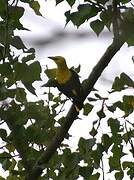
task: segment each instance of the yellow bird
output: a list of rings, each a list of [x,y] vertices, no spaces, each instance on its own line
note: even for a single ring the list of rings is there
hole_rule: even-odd
[[[47,57],[53,60],[56,64],[57,65],[56,74],[56,86],[59,90],[60,91],[73,101],[73,103],[75,107],[78,112],[82,109],[83,105],[82,94],[83,96],[82,87],[79,78],[78,74],[72,69],[69,69],[66,63],[66,61],[64,57],[60,56],[56,56],[52,57]]]

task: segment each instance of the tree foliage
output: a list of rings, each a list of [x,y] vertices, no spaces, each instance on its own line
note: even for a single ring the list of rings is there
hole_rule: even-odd
[[[51,92],[51,87],[46,95],[48,100],[45,101],[41,100],[33,102],[27,100],[27,91],[36,96],[36,92],[33,83],[36,81],[41,81],[41,68],[40,64],[35,58],[35,49],[26,47],[21,37],[15,35],[16,30],[22,31],[28,29],[24,27],[20,20],[23,16],[25,11],[25,4],[28,4],[34,11],[36,15],[42,16],[40,12],[40,6],[38,1],[24,0],[0,0],[0,136],[1,140],[0,155],[0,162],[3,169],[9,172],[7,179],[23,179],[30,180],[43,179],[74,180],[82,177],[85,179],[105,179],[106,174],[105,170],[105,166],[109,167],[108,173],[114,173],[115,179],[123,179],[126,173],[130,179],[134,179],[134,164],[132,160],[134,157],[134,125],[132,121],[133,117],[134,103],[134,97],[133,93],[134,83],[133,79],[123,72],[115,79],[111,88],[106,96],[102,96],[98,90],[93,89],[96,82],[99,78],[101,74],[113,57],[120,49],[125,42],[130,46],[134,46],[134,9],[131,0],[113,0],[111,4],[106,0],[86,0],[78,5],[75,12],[72,11],[72,7],[77,5],[75,0],[66,0],[70,6],[70,10],[65,13],[67,25],[71,21],[77,28],[86,22],[90,20],[90,26],[97,36],[104,30],[104,27],[113,32],[113,41],[87,78],[83,81],[82,85],[84,90],[84,99],[87,99],[83,109],[83,116],[88,117],[91,111],[96,109],[96,104],[100,103],[100,108],[96,112],[97,118],[89,129],[89,138],[87,139],[80,137],[78,144],[78,148],[73,152],[69,146],[63,142],[64,138],[69,139],[71,135],[68,132],[74,120],[78,118],[78,112],[76,112],[74,106],[71,106],[69,111],[65,117],[60,117],[65,104],[67,100],[62,98],[60,92],[57,96]],[[119,97],[113,102],[111,98],[115,96]],[[62,0],[56,0],[56,4],[62,3]],[[48,70],[44,71],[48,76]],[[105,129],[101,133],[102,126]],[[102,125],[105,121],[105,127]],[[78,72],[81,69],[77,68]],[[120,111],[120,116],[117,115]],[[127,146],[127,152],[125,149]]]

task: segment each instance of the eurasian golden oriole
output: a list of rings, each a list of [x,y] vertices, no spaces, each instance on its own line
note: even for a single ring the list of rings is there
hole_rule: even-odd
[[[79,78],[78,74],[71,68],[72,69],[69,69],[66,63],[66,61],[64,57],[60,56],[56,56],[52,57],[47,57],[53,60],[56,64],[57,65],[56,74],[56,86],[59,90],[60,91],[69,98],[71,99],[76,109],[76,111],[79,111],[83,106],[82,93],[83,95],[82,87]]]

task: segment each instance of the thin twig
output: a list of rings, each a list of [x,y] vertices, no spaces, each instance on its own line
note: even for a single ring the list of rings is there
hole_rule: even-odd
[[[3,119],[1,123],[0,121],[0,125],[4,124],[5,123]]]
[[[2,146],[0,148],[1,149],[5,148],[7,144]]]
[[[126,118],[126,122],[127,122],[131,125],[133,126],[133,123],[129,122]]]
[[[128,131],[126,121],[125,123],[125,127],[127,134],[128,140],[130,144],[132,149],[132,154],[134,158],[134,145],[129,133],[130,132],[131,134],[131,128],[130,131]]]
[[[64,111],[63,109],[66,101],[65,100],[62,104],[61,108],[60,109],[57,113],[56,115],[58,116],[60,113]]]
[[[91,3],[91,5],[97,6],[101,9],[105,10],[105,7],[101,5],[101,4],[97,2],[93,2],[92,0],[88,0],[89,3]]]
[[[13,3],[12,1],[11,5],[11,7],[14,3],[16,7],[17,5],[19,0],[13,0]]]
[[[105,180],[105,176],[104,167],[103,159],[101,159],[102,166],[101,170],[102,168],[103,180]]]

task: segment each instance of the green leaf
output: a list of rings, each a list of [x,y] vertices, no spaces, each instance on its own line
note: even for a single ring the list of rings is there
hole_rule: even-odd
[[[102,19],[104,26],[105,24],[108,29],[109,31],[110,29],[110,28],[112,21],[113,17],[113,13],[111,8],[106,9],[108,10],[101,11],[100,15],[101,21]],[[110,7],[110,6],[109,5],[109,7]]]
[[[0,177],[0,180],[4,180],[6,179],[1,176]]]
[[[23,16],[24,12],[24,8],[23,7],[15,6],[9,6],[9,11],[8,9],[9,13],[9,18],[10,18],[15,21],[17,21]]]
[[[122,150],[120,145],[113,144],[115,145],[113,146],[111,152],[113,153],[113,157],[116,159],[120,159],[122,156]]]
[[[78,153],[77,152],[73,152],[73,153],[69,150],[71,149],[66,148],[63,152],[63,164],[65,169],[65,173],[69,175],[70,177],[72,173],[73,176],[73,172],[76,172],[74,171],[78,165],[80,161],[80,158]]]
[[[17,62],[14,64],[15,78],[17,80],[22,80],[24,78],[25,80],[25,75],[27,79],[28,65],[25,63],[21,63]]]
[[[102,100],[103,98],[97,93],[93,94],[99,99]]]
[[[130,178],[132,180],[134,179],[134,164],[133,162],[133,167],[132,168],[128,170],[127,174]]]
[[[121,81],[123,80],[118,77],[116,77],[113,83],[112,88],[113,89],[116,91],[120,91],[124,89],[124,81]]]
[[[133,112],[134,108],[134,96],[128,96],[124,95],[123,98],[123,109],[121,110],[124,110],[125,114],[125,116],[127,116]]]
[[[10,167],[12,163],[11,162],[7,157],[3,162],[2,164],[2,168],[5,170],[9,170],[9,166]]]
[[[112,105],[113,106],[107,106],[107,107],[110,112],[114,112],[116,110],[116,106]]]
[[[35,88],[31,85],[32,84],[24,81],[23,81],[22,82],[28,91],[33,94],[36,95]]]
[[[96,16],[97,14],[100,10],[94,6],[92,6],[88,4],[82,4],[78,6],[78,10],[80,13],[81,17],[85,18],[87,20],[91,18],[92,17]]]
[[[111,139],[107,134],[103,134],[102,139],[102,144],[106,152],[107,152],[109,148],[112,144],[113,143]]]
[[[28,81],[32,82],[37,80],[41,80],[40,75],[41,71],[41,67],[39,62],[37,61],[33,62],[33,63],[29,65],[28,70],[29,68],[29,74],[28,72],[29,76],[28,79],[27,77]]]
[[[120,145],[122,142],[122,138],[120,134],[118,133],[120,132],[114,133],[112,132],[113,137],[112,135],[111,140],[112,140],[114,144]]]
[[[34,11],[36,15],[42,16],[42,14],[40,12],[40,5],[38,1],[31,1],[30,6]]]
[[[35,49],[33,48],[29,48],[29,50],[28,48],[26,52],[25,50],[26,53],[30,53],[34,54],[35,53]]]
[[[134,46],[134,34],[130,34],[132,35],[129,35],[128,39],[126,41],[129,47],[130,46]]]
[[[129,142],[128,133],[124,133],[122,137],[126,144]]]
[[[89,102],[93,101],[97,101],[98,99],[90,97],[87,98]]]
[[[129,87],[133,87],[134,89],[134,81],[127,75],[128,74],[122,73],[121,72],[120,79],[125,82],[123,83]]]
[[[6,1],[4,0],[0,0],[0,15],[4,20],[6,9]]]
[[[21,50],[19,49],[25,50],[23,49],[27,49],[23,42],[19,36],[14,36],[11,40],[11,45],[15,47],[15,48]]]
[[[121,3],[125,4],[131,1],[132,0],[121,0]]]
[[[95,167],[98,168],[99,168],[100,162],[102,158],[104,150],[105,150],[103,146],[101,145],[103,144],[97,143],[97,149],[93,151],[92,152],[92,156],[94,160],[95,164]]]
[[[37,125],[35,124],[32,125],[28,127],[26,132],[29,140],[32,144],[33,142],[39,144],[46,142],[47,138],[46,139],[46,134],[45,133],[43,134],[44,129],[43,129]]]
[[[127,169],[128,168],[132,168],[133,166],[133,162],[126,161],[122,163],[123,170]]]
[[[75,0],[66,0],[71,7],[72,7],[75,2]]]
[[[56,68],[52,68],[54,69],[47,69],[45,70],[45,74],[46,74],[48,78],[55,78],[56,76]]]
[[[12,69],[10,63],[6,62],[2,64],[0,64],[0,71],[1,75],[6,77],[10,77],[10,76],[12,73]]]
[[[90,25],[92,29],[96,34],[98,37],[99,35],[102,31],[104,29],[104,25],[103,22],[97,19],[97,20],[91,22]]]
[[[121,108],[119,109],[123,110],[123,103],[120,101],[118,101],[113,104],[115,107]]]
[[[70,11],[66,11],[68,12],[65,12],[66,20],[66,25],[69,21],[73,21],[71,22],[78,27],[83,23],[80,21],[79,13],[77,12],[70,13]]]
[[[113,134],[117,134],[119,132],[120,126],[120,122],[116,119],[110,118],[108,121],[108,127],[109,125]]]
[[[0,138],[2,138],[2,140],[6,140],[7,134],[7,133],[5,129],[0,129]]]
[[[93,171],[93,167],[92,167],[86,166],[88,167],[80,167],[79,170],[80,175],[83,176],[84,179],[86,180],[90,179],[91,176]]]
[[[121,72],[120,77],[116,77],[113,83],[112,88],[113,89],[116,91],[120,91],[124,89],[125,89],[126,85],[128,87],[134,87],[134,82],[127,74],[123,73],[122,74]]]
[[[17,163],[15,159],[12,158],[12,163],[10,167],[9,166],[9,171],[15,170],[14,169]]]
[[[92,111],[93,107],[94,106],[88,103],[87,103],[85,104],[84,105],[83,111],[84,109],[83,115],[88,116],[88,114]]]
[[[15,151],[15,146],[13,144],[9,143],[6,145],[6,147],[9,151],[10,153]]]
[[[103,110],[103,107],[101,110],[97,112],[97,116],[98,115],[100,119],[107,117],[106,116]]]
[[[66,25],[69,21],[73,21],[71,22],[78,27],[82,24],[87,20],[88,20],[92,17],[96,16],[97,14],[100,10],[101,9],[94,7],[96,6],[92,6],[88,4],[82,4],[78,6],[78,11],[71,13],[69,12],[71,11],[67,11],[65,14],[66,18]]]
[[[0,87],[0,100],[3,100],[10,97],[10,98],[14,98],[16,91],[16,89],[7,89],[4,85]]]
[[[84,153],[82,154],[84,154],[89,151],[93,149],[91,148],[95,145],[96,139],[95,138],[85,139],[81,137],[78,144],[79,150],[80,151]]]
[[[90,179],[93,180],[99,180],[100,175],[101,174],[97,173],[93,175],[92,175]]]
[[[26,83],[30,85],[32,85],[30,84],[37,80],[41,80],[40,79],[41,68],[39,62],[36,61],[32,63],[29,66],[25,63],[16,63],[14,66],[15,72],[15,76],[16,80],[21,80]]]
[[[41,86],[44,87],[57,87],[57,81],[54,79],[50,79],[47,81],[48,82]]]
[[[19,102],[26,102],[27,101],[26,98],[26,94],[25,89],[21,88],[17,88],[16,91],[16,100]]]
[[[2,164],[5,159],[7,158],[11,158],[11,155],[9,153],[5,152],[1,153],[0,154],[0,163]]]
[[[22,62],[24,62],[24,63],[29,61],[34,60],[35,56],[35,53],[31,53],[33,54],[27,55],[27,56],[22,58]]]
[[[117,170],[121,170],[121,165],[119,157],[117,160],[117,158],[113,156],[114,157],[110,157],[109,160],[110,171]]]
[[[94,137],[97,133],[97,130],[93,127],[89,133],[90,133],[90,135]]]
[[[122,19],[123,17],[122,22],[125,24],[123,25],[127,24],[128,26],[133,24],[134,22],[134,15],[133,17],[134,13],[134,9],[130,7],[127,9],[128,10],[123,13],[122,14]],[[131,27],[128,27],[128,31],[130,32],[130,30],[132,33],[133,28],[133,26],[131,30],[129,29]],[[127,28],[126,27],[126,29],[127,29]]]
[[[64,1],[65,0],[56,0],[56,5]]]
[[[122,180],[124,176],[124,175],[123,171],[118,171],[120,172],[116,172],[115,175],[116,180]]]
[[[123,112],[124,110],[125,117],[129,116],[129,114],[131,114],[133,112],[134,108],[134,96],[128,96],[124,95],[123,98],[123,102],[121,102],[119,101],[114,103],[114,106],[120,108]]]

